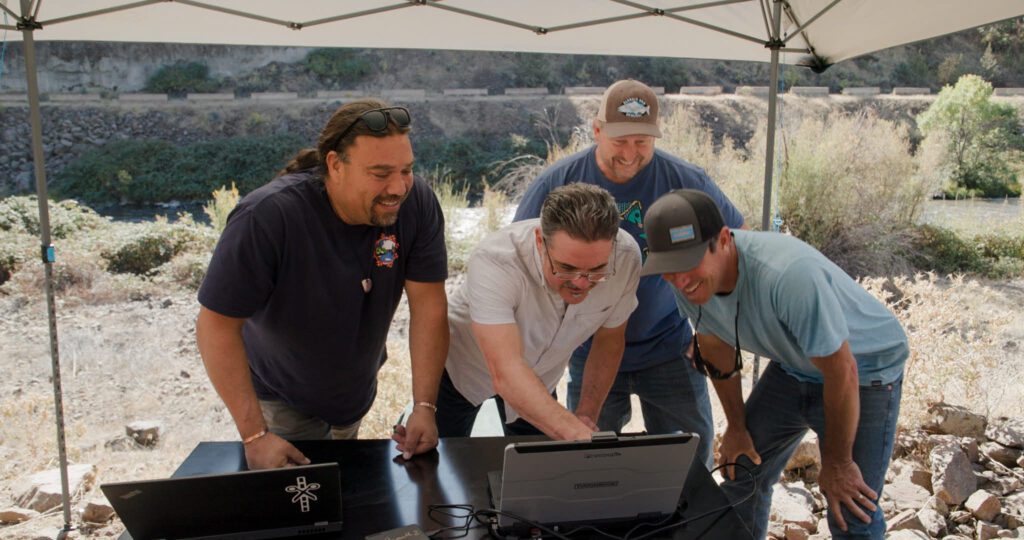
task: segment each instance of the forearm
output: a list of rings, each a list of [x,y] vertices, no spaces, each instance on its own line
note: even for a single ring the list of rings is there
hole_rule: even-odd
[[[589,439],[592,430],[555,400],[543,383],[532,370],[522,360],[502,367],[498,372],[492,374],[496,393],[525,420],[553,439],[564,440]]]
[[[855,371],[851,376],[847,371],[847,376],[840,379],[832,377],[826,377],[824,385],[825,437],[823,448],[823,462],[830,463],[846,463],[852,460],[852,450],[859,421],[859,385]]]
[[[745,406],[742,394],[742,382],[740,376],[736,376],[723,380],[712,379],[712,383],[718,396],[727,420],[728,429],[746,430],[745,411]]]
[[[617,375],[625,348],[624,332],[610,330],[605,334],[603,328],[595,337],[585,364],[579,403],[575,411],[576,415],[585,416],[596,422],[604,403]]]
[[[436,403],[438,389],[449,347],[449,332],[446,313],[411,314],[409,342],[412,376],[413,401],[417,403]]]
[[[258,433],[266,427],[252,383],[251,376],[241,334],[241,321],[229,319],[201,307],[196,327],[197,345],[205,367],[212,384],[233,418],[240,436],[244,439]]]
[[[811,359],[822,373],[824,378],[823,393],[826,435],[823,442],[823,462],[837,464],[849,463],[852,459],[852,449],[859,421],[859,382],[857,366],[848,344],[844,342],[840,349],[831,356]]]

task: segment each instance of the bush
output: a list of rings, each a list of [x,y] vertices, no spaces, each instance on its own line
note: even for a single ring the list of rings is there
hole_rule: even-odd
[[[51,236],[57,239],[66,238],[80,231],[96,229],[110,221],[89,208],[71,199],[49,203],[49,213]],[[29,234],[37,237],[40,233],[37,198],[33,196],[13,196],[0,200],[0,231]]]
[[[269,181],[305,143],[301,138],[292,134],[226,138],[179,147],[160,141],[120,141],[109,143],[86,153],[63,169],[56,178],[54,191],[66,197],[77,197],[93,203],[118,202],[143,204],[176,200],[192,201],[203,200],[227,178],[234,178],[241,192],[248,192]]]
[[[240,198],[239,192],[234,182],[232,182],[230,190],[223,186],[212,192],[213,199],[203,206],[204,213],[210,218],[211,227],[219,234],[224,230],[228,216],[237,204]]]
[[[444,170],[457,182],[468,187],[469,198],[476,199],[483,196],[485,178],[495,174],[495,167],[520,154],[541,154],[544,150],[544,142],[514,135],[497,140],[492,137],[473,136],[467,135],[446,139],[434,138],[418,139],[414,141],[417,158],[417,168],[424,170]]]
[[[991,101],[993,90],[990,84],[977,75],[964,75],[953,87],[945,86],[934,103],[917,119],[920,130],[925,135],[924,146],[940,145],[940,169],[948,174],[946,192],[953,197],[962,195],[987,197],[1020,196],[1021,189],[1013,163],[1020,159],[1020,152],[1024,147],[1024,141],[1015,107]]]
[[[782,145],[783,156],[778,184],[778,206],[785,228],[816,248],[852,275],[874,275],[909,271],[905,253],[911,239],[908,232],[916,222],[927,195],[928,185],[916,175],[915,163],[909,151],[909,139],[906,127],[865,114],[833,116],[807,119],[785,134]]]
[[[162,67],[149,78],[144,88],[146,92],[176,94],[214,92],[219,89],[219,83],[209,77],[209,68],[204,64],[197,62],[178,62],[174,64]]]
[[[315,49],[306,56],[305,62],[307,69],[316,75],[323,81],[337,84],[357,82],[369,75],[372,69],[372,64],[364,55],[357,51],[352,50],[331,48],[332,49]]]
[[[965,238],[948,229],[923,224],[914,230],[913,249],[910,259],[918,269],[936,272],[942,274],[974,274],[992,278],[1012,278],[1024,275],[1024,235],[1000,234],[988,234]]]
[[[172,224],[162,219],[141,226],[110,248],[103,250],[101,256],[107,263],[107,269],[114,273],[129,273],[137,275],[151,275],[155,269],[167,263],[180,253],[188,252],[199,253],[212,250],[215,240],[215,236],[210,228],[198,225],[186,214],[182,214],[177,222]]]

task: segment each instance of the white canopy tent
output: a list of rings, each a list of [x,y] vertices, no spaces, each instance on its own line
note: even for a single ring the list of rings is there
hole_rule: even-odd
[[[58,444],[64,492],[65,531],[70,529],[70,501],[68,495],[55,306],[52,282],[53,253],[50,234],[34,41],[120,41],[384,48],[414,48],[679,57],[770,62],[770,86],[762,229],[768,229],[771,203],[775,123],[780,52],[792,63],[805,64],[819,71],[834,63],[874,51],[1024,15],[1024,0],[1013,0],[669,0],[304,0],[298,3],[279,0],[0,0],[0,8],[15,22],[0,29],[20,31],[11,38],[24,40],[35,177],[39,202],[41,250],[46,275]]]

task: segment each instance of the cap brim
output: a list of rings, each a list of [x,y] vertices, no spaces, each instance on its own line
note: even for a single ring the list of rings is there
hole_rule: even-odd
[[[669,273],[687,272],[699,266],[707,249],[710,240],[691,246],[685,249],[659,252],[649,252],[640,274],[641,276],[658,275]]]
[[[647,135],[659,138],[663,136],[657,125],[644,122],[611,122],[604,124],[601,129],[605,135],[611,138],[634,135]]]

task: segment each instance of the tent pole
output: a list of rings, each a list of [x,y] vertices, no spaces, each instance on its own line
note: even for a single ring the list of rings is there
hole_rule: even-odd
[[[58,450],[61,479],[64,527],[58,537],[63,538],[71,528],[71,516],[67,458],[57,333],[55,297],[53,279],[54,250],[52,246],[48,206],[48,199],[42,138],[41,115],[34,38],[33,33],[38,27],[31,14],[31,0],[20,0],[22,17],[18,25],[23,33],[23,43],[26,67],[26,77],[29,102],[33,159],[38,203],[41,253],[45,277],[45,287],[49,325],[51,362]]]
[[[770,55],[770,77],[767,126],[763,199],[761,229],[767,231],[771,230],[771,217],[773,182],[773,173],[775,146],[776,110],[778,96],[779,62],[779,50],[784,45],[780,36],[781,29],[782,5],[781,0],[774,0],[772,15],[772,34],[769,39]],[[753,360],[752,381],[752,387],[757,384],[760,370],[760,355],[755,355]]]

